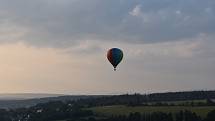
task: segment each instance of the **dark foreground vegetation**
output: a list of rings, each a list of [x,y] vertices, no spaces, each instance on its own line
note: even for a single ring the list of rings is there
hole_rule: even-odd
[[[46,103],[52,101],[58,101],[77,100],[82,99],[82,101],[78,101],[85,104],[87,103],[92,106],[107,105],[118,105],[120,104],[125,105],[123,104],[130,105],[142,105],[143,103],[156,102],[178,101],[188,101],[193,100],[191,101],[200,100],[211,99],[215,99],[215,91],[192,91],[190,92],[176,92],[160,93],[146,94],[142,95],[138,94],[130,95],[115,95],[117,96],[109,95],[105,95],[107,96],[101,95],[93,95],[87,96],[82,95],[72,96],[62,96],[56,97],[40,98],[24,100],[0,100],[0,108],[10,109],[26,107],[30,107],[34,106],[39,103]],[[89,100],[83,100],[87,98]]]
[[[215,104],[213,99],[215,99],[215,93],[212,91],[205,92],[203,91],[198,91],[196,92],[189,92],[167,93],[160,94],[142,95],[138,94],[130,95],[107,96],[101,97],[91,97],[77,100],[57,101],[53,101],[46,103],[41,103],[34,106],[28,108],[6,109],[0,109],[0,121],[215,121]],[[211,109],[205,114],[207,115],[201,115],[201,113],[206,113],[200,110],[198,111],[192,111],[193,107],[206,107]],[[105,110],[100,111],[102,112],[97,112],[97,109],[105,109],[107,106],[112,112],[108,114]],[[118,106],[124,106],[122,111],[119,110],[114,112],[114,107],[116,108]],[[141,111],[152,107],[154,108],[150,112],[146,111]],[[179,110],[173,111],[167,109],[171,107],[172,108],[176,108]],[[128,114],[124,113],[123,114],[124,110],[131,110]],[[165,107],[161,110],[155,110],[161,107]],[[140,108],[142,110],[136,110],[136,108]],[[181,107],[188,107],[185,109],[179,107]]]

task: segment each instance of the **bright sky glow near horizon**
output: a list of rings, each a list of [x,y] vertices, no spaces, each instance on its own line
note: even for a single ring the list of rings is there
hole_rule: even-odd
[[[215,81],[215,0],[33,0],[0,0],[0,93],[24,93],[28,92],[35,93],[87,94],[104,94],[141,93],[192,90],[214,90]],[[106,58],[106,53],[108,49],[114,47],[121,48],[124,52],[124,58],[115,73],[113,68]]]

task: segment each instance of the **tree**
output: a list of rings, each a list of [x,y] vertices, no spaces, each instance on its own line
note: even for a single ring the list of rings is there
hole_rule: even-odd
[[[215,121],[215,110],[214,110],[210,112],[209,112],[206,119],[204,120],[207,121]]]

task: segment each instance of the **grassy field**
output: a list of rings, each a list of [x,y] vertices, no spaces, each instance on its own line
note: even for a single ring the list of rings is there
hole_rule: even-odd
[[[162,102],[161,100],[161,103],[174,104],[176,105],[190,103],[206,103],[206,100],[187,100],[183,101],[164,101]],[[152,103],[147,103],[150,104],[154,104],[158,102],[150,102]]]
[[[107,115],[105,116],[114,115],[128,115],[130,113],[135,112],[146,113],[157,112],[161,112],[170,113],[168,112],[174,113],[179,112],[181,110],[187,110],[197,113],[195,114],[202,116],[200,117],[205,117],[209,111],[215,110],[215,106],[210,106],[196,107],[178,106],[143,106],[135,107],[117,106],[106,106],[104,107],[96,107],[89,109],[96,113],[100,114],[101,115]]]

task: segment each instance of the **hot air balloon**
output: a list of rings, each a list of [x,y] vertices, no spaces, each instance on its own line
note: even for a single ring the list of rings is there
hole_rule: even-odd
[[[116,70],[116,68],[118,64],[122,61],[123,57],[123,51],[118,48],[112,48],[108,50],[107,54],[107,58],[112,65],[113,65],[114,69],[115,72]]]

